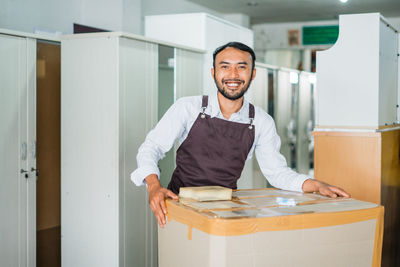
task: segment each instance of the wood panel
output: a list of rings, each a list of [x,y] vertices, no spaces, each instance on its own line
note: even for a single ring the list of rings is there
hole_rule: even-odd
[[[39,171],[39,175],[37,183],[37,230],[41,230],[58,226],[60,226],[60,46],[54,44],[38,42],[37,45],[37,168]]]
[[[380,204],[381,162],[381,144],[380,146],[381,137],[379,133],[349,133],[327,132],[314,132],[315,140],[315,152],[314,156],[315,166],[314,172],[315,178],[340,187],[350,193],[352,197],[360,200],[372,202]]]
[[[57,267],[61,266],[61,236],[60,234],[61,230],[59,225],[58,227],[50,228],[38,231],[37,234],[37,267]]]
[[[37,183],[37,243],[37,267],[56,267],[61,265],[61,243],[60,226],[61,222],[60,207],[60,107],[60,45],[42,42],[37,42],[37,65],[36,69],[37,79],[37,168],[39,172]]]
[[[382,263],[382,266],[400,266],[400,188],[400,130],[394,131],[382,132],[382,162],[381,177],[382,181],[381,188],[381,203],[385,206],[384,227],[384,233],[383,249],[384,255]]]
[[[400,129],[394,128],[386,131],[373,133],[339,132],[314,132],[315,140],[315,177],[326,182],[340,186],[347,190],[355,198],[380,204],[385,207],[384,224],[384,233],[382,253],[382,266],[400,266],[400,153]]]

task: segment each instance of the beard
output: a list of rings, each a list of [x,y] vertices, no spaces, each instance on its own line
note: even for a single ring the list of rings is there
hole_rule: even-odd
[[[222,79],[222,84],[220,85],[217,81],[215,74],[214,72],[214,81],[216,85],[219,92],[226,98],[232,100],[236,100],[241,98],[247,91],[251,83],[251,78],[253,75],[253,69],[252,71],[249,80],[248,84],[245,85],[243,87],[240,91],[234,94],[229,94],[227,90],[223,86],[225,82],[230,82],[228,81],[235,82],[240,82],[243,84],[245,84],[245,81],[240,79]]]

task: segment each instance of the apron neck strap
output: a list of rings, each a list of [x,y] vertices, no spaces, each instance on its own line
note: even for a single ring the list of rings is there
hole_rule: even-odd
[[[208,95],[203,95],[202,98],[202,110],[203,112],[201,113],[204,113],[206,108],[208,107]],[[252,121],[254,120],[255,112],[254,106],[250,103],[249,104],[249,117],[251,120]]]
[[[255,114],[255,110],[253,105],[250,103],[249,104],[249,117],[250,119],[254,119]]]
[[[202,107],[203,109],[207,108],[208,104],[208,95],[203,95],[202,100]]]
[[[201,118],[204,119],[206,117],[205,112],[206,109],[208,105],[208,97],[207,95],[203,95],[202,102],[202,107]]]
[[[249,129],[252,130],[253,128],[253,124],[255,112],[254,107],[250,102],[249,104],[249,116],[250,122]]]

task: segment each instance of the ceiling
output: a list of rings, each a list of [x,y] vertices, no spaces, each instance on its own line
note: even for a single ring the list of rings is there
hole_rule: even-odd
[[[337,19],[339,14],[365,13],[368,12],[379,12],[386,17],[400,17],[400,0],[350,0],[346,3],[342,3],[338,0],[187,0],[189,1],[217,11],[220,13],[241,13],[249,16],[251,24],[286,22],[311,21],[318,20],[330,20]]]

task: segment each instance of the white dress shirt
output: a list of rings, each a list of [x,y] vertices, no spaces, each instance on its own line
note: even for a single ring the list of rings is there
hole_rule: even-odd
[[[143,185],[146,177],[151,174],[156,174],[159,178],[160,174],[158,167],[158,163],[173,146],[177,140],[180,146],[188,135],[191,128],[201,111],[202,101],[202,96],[193,96],[178,99],[167,111],[155,127],[154,129],[149,132],[144,142],[140,147],[137,156],[137,163],[138,167],[131,175],[131,180],[138,186]],[[277,133],[273,119],[262,109],[255,106],[255,115],[253,124],[255,127],[255,137],[253,145],[248,155],[247,160],[251,159],[254,151],[259,165],[262,172],[272,186],[282,189],[301,192],[304,181],[312,177],[297,173],[289,168],[284,157],[280,152],[280,139]],[[249,116],[249,102],[244,100],[243,106],[238,112],[231,115],[229,121],[248,124],[250,123]],[[209,96],[208,106],[205,113],[211,116],[226,120],[221,113],[217,94]]]

